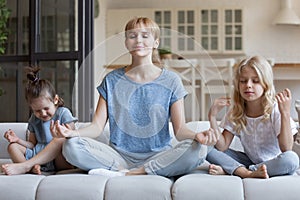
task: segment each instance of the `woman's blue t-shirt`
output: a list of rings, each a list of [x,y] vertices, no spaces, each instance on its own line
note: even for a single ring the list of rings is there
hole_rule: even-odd
[[[102,97],[106,100],[108,107],[108,113],[110,129],[110,141],[112,146],[121,154],[134,162],[148,158],[156,153],[164,150],[170,148],[171,137],[169,133],[169,126],[170,108],[173,103],[180,99],[185,97],[187,93],[182,84],[180,77],[174,72],[163,69],[161,75],[153,81],[143,84],[134,82],[125,75],[125,68],[121,68],[113,71],[108,74],[97,88]]]

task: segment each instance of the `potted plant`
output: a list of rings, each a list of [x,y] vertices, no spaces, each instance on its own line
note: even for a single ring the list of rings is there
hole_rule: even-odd
[[[171,49],[167,47],[162,47],[164,48],[159,48],[158,50],[160,58],[160,59],[164,60],[162,59],[172,59],[172,53]]]
[[[6,4],[6,0],[0,0],[0,54],[4,54],[5,52],[5,47],[8,36],[9,31],[7,25],[7,21],[8,23],[9,16],[11,12],[10,11],[7,7]],[[4,93],[5,92],[3,88],[0,87],[0,95],[1,97]],[[1,66],[0,67],[0,73],[1,77],[3,73],[3,70]]]
[[[5,52],[5,44],[8,37],[9,29],[8,31],[7,23],[9,18],[10,12],[6,5],[6,0],[0,0],[0,54],[4,54]]]

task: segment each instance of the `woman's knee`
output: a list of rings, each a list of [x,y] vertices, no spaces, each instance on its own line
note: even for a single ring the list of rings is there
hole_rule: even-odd
[[[75,137],[66,140],[63,145],[62,152],[63,156],[65,157],[68,162],[70,162],[70,160],[77,159],[75,158],[79,155],[78,151],[81,149],[80,146],[79,137]]]
[[[208,149],[206,145],[203,145],[194,140],[187,139],[187,140],[182,141],[179,148],[183,151],[182,156],[185,157],[185,161],[186,163],[190,163],[190,165],[194,165],[196,166],[202,163],[206,158],[208,151]]]
[[[193,140],[191,139],[185,139],[187,140],[180,141],[176,146],[176,148],[180,148],[185,149],[191,148],[192,144],[193,144]]]

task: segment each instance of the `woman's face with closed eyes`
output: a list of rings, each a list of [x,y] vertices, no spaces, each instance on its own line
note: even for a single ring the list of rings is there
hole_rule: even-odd
[[[157,48],[159,43],[157,39],[155,39],[153,35],[149,29],[142,24],[141,24],[139,28],[134,29],[126,31],[126,37],[125,44],[131,55],[136,56],[146,56],[150,54],[151,56],[153,49],[153,48]]]

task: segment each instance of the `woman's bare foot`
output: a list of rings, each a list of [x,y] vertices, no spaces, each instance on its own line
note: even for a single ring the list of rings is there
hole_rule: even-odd
[[[7,175],[11,175],[24,174],[30,171],[31,169],[31,167],[27,167],[24,163],[12,163],[10,164],[5,164],[0,167],[2,167],[2,171]]]
[[[34,165],[31,170],[32,173],[34,174],[41,175],[41,166],[39,165]]]
[[[225,175],[227,174],[223,169],[222,167],[218,165],[210,164],[209,167],[209,174],[214,175]]]

